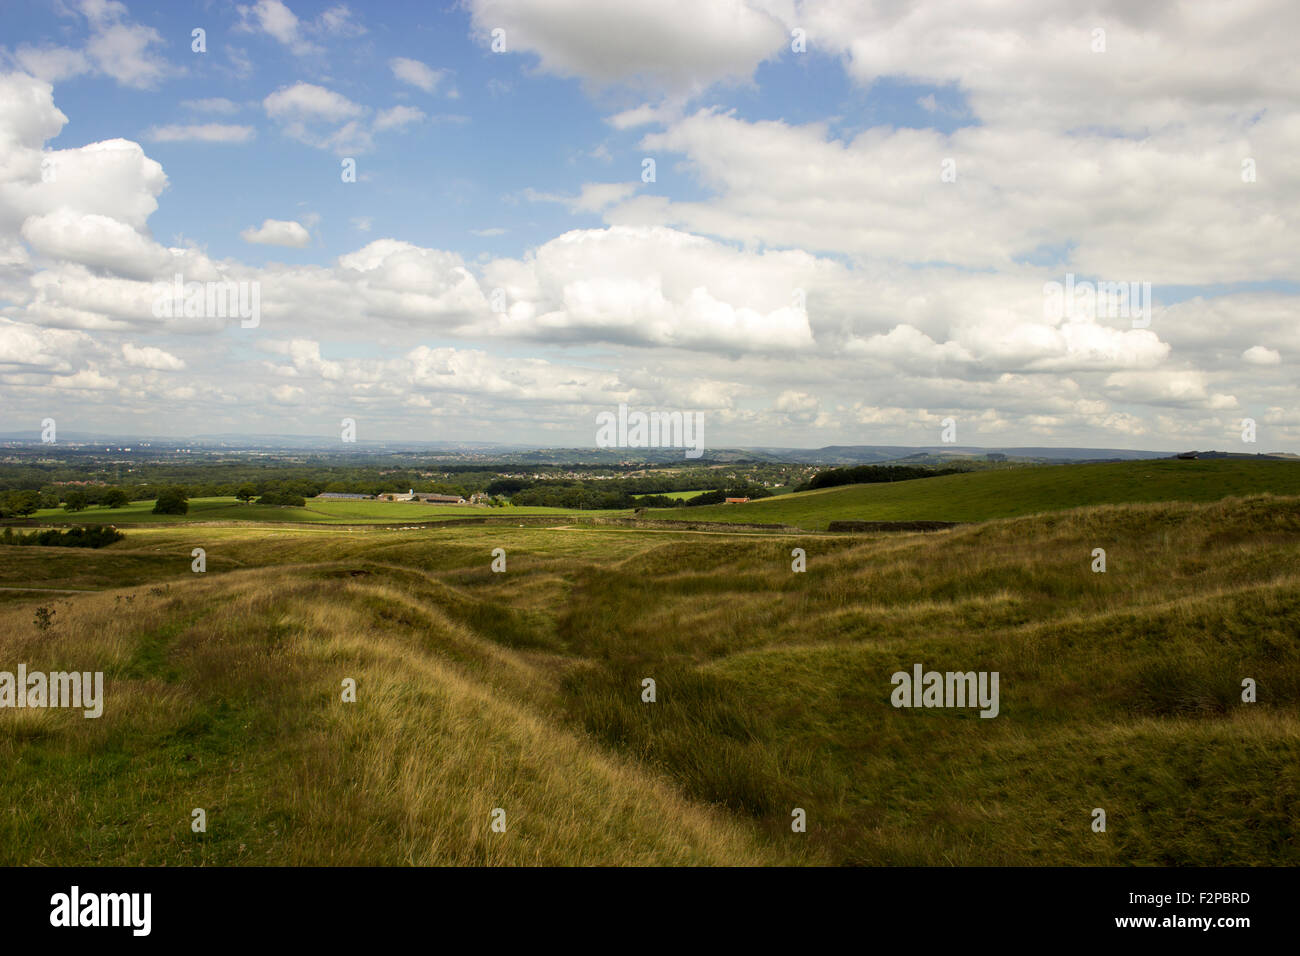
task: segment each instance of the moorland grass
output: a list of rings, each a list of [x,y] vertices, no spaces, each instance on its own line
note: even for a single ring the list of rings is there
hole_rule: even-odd
[[[1217,501],[1101,505],[917,534],[759,537],[474,526],[407,531],[170,525],[130,531],[125,541],[54,564],[76,549],[0,548],[0,585],[39,579],[105,588],[89,595],[12,593],[0,607],[0,668],[105,670],[105,716],[94,721],[63,711],[0,710],[1,795],[0,864],[324,863],[632,863],[1297,865],[1300,853],[1300,496],[1261,495]],[[1000,715],[989,721],[968,710],[892,708],[890,675],[918,663],[927,669],[1000,672]],[[36,606],[54,607],[53,627],[43,631],[32,621]],[[191,808],[208,809],[208,833],[190,832]],[[208,573],[188,570],[194,546],[207,549]],[[358,703],[340,702],[340,681],[357,679]],[[508,572],[490,571],[492,548],[506,548]],[[807,550],[807,572],[791,572],[791,548]],[[807,811],[808,833],[790,831],[793,808]],[[506,809],[507,833],[491,832],[490,812]],[[1242,679],[1257,681],[1258,703],[1242,702]],[[1095,807],[1107,810],[1107,832],[1090,830]],[[1107,550],[1107,572],[1091,572],[1096,547]],[[656,703],[642,702],[643,679],[656,681]]]

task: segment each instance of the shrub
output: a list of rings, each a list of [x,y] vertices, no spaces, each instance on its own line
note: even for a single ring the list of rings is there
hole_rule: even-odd
[[[183,515],[188,513],[188,502],[185,489],[178,486],[173,486],[162,490],[159,494],[152,512],[158,514],[176,514]]]

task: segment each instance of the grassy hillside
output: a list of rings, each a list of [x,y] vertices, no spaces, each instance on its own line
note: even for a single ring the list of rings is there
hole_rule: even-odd
[[[1300,495],[1300,462],[1233,460],[1159,460],[1100,464],[1018,467],[891,483],[845,486],[782,496],[741,505],[716,505],[679,509],[650,509],[645,517],[675,520],[775,523],[811,530],[824,530],[831,520],[905,520],[978,521],[1047,512],[1089,505],[1131,502],[1212,501],[1229,496],[1267,492],[1283,495]]]
[[[85,594],[8,593],[0,611],[0,668],[105,670],[106,712],[96,721],[63,710],[0,710],[0,864],[383,863],[1300,864],[1300,497],[1256,497],[1215,502],[1102,506],[923,535],[755,538],[616,530],[464,527],[415,531],[168,526],[139,529],[106,550],[0,547],[0,584],[47,578],[107,590]],[[891,673],[918,663],[937,670],[998,670],[1002,713],[989,721],[968,710],[891,708]],[[193,546],[208,550],[208,574],[188,570]],[[808,572],[791,573],[790,548],[807,549]],[[1258,681],[1259,703],[1241,702],[1241,678]],[[208,833],[190,832],[192,808],[208,810]],[[358,703],[340,702],[342,678],[357,679]],[[1107,573],[1090,572],[1092,548],[1107,549]],[[48,632],[32,623],[38,605],[56,611]],[[793,808],[807,810],[808,833],[790,832]],[[507,573],[488,569],[494,547],[507,549]],[[1090,831],[1093,807],[1108,811],[1107,833]],[[490,831],[491,810],[506,809],[507,832]],[[657,702],[641,702],[643,678],[657,681]]]

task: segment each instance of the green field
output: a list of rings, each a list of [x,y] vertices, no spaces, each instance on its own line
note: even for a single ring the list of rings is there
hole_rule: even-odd
[[[480,517],[504,518],[514,515],[570,515],[576,513],[567,509],[543,507],[508,507],[495,508],[472,506],[416,504],[362,500],[329,500],[307,499],[305,507],[297,507],[245,504],[232,497],[191,498],[187,515],[158,515],[152,513],[153,501],[135,501],[117,510],[94,506],[73,514],[62,509],[42,509],[32,516],[35,520],[50,524],[119,524],[152,523],[171,524],[201,521],[244,522],[382,523]],[[631,513],[627,511],[591,511],[580,513],[595,515],[618,515]]]
[[[787,525],[808,530],[824,530],[831,520],[927,520],[968,522],[1033,514],[1089,505],[1168,501],[1213,501],[1227,496],[1266,492],[1282,495],[1300,495],[1300,462],[1233,460],[1160,460],[1098,464],[1042,466],[983,471],[891,483],[844,486],[792,494],[739,505],[709,505],[683,509],[648,509],[645,518]]]
[[[104,716],[89,720],[70,710],[0,708],[0,865],[327,864],[1300,865],[1300,493],[1282,494],[1290,474],[1267,463],[1144,463],[1145,485],[1124,465],[1002,471],[1003,501],[957,484],[984,474],[791,496],[810,525],[838,517],[841,495],[930,489],[887,517],[935,518],[923,508],[1022,507],[1048,513],[991,520],[936,533],[751,535],[573,524],[388,527],[178,522],[126,528],[127,539],[100,550],[0,546],[0,669],[104,671]],[[974,709],[895,709],[891,675],[917,664],[940,671],[999,672],[999,716],[983,720]],[[1111,494],[1127,474],[1130,492],[1220,499],[1069,506],[1034,483]],[[190,831],[191,809],[207,810],[207,833]],[[1247,479],[1267,494],[1223,497]],[[791,570],[791,549],[806,550],[807,572]],[[791,831],[794,808],[807,812],[807,833]],[[341,701],[343,679],[356,680],[357,702]],[[1106,809],[1107,832],[1092,832],[1094,808]],[[202,547],[208,571],[191,571],[192,549]],[[1107,551],[1106,573],[1091,570],[1096,547]],[[1245,678],[1257,682],[1258,702],[1241,699]],[[495,808],[507,813],[506,833],[489,827]],[[490,569],[495,548],[507,553],[505,573]],[[35,623],[39,607],[54,612],[47,631]],[[656,701],[642,700],[644,679],[656,681]]]
[[[656,492],[656,496],[667,497],[676,500],[688,500],[706,492],[712,489],[697,489],[699,490],[680,491]]]

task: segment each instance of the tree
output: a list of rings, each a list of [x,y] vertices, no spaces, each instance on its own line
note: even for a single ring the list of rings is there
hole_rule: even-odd
[[[239,487],[235,494],[237,499],[246,504],[258,495],[256,489],[251,483],[245,483]]]
[[[108,508],[115,509],[125,506],[130,502],[126,492],[119,488],[111,488],[106,491],[101,500],[101,505]]]
[[[159,493],[152,513],[159,514],[176,514],[183,515],[188,513],[188,503],[185,488],[178,486],[173,486],[162,489]]]
[[[40,506],[40,494],[35,491],[28,491],[20,490],[8,492],[5,498],[5,510],[20,517],[33,514]]]
[[[87,508],[87,497],[84,491],[74,490],[68,492],[65,496],[64,509],[70,512],[78,512]]]
[[[60,505],[60,498],[57,490],[47,487],[40,490],[40,508],[45,509],[57,509]]]

